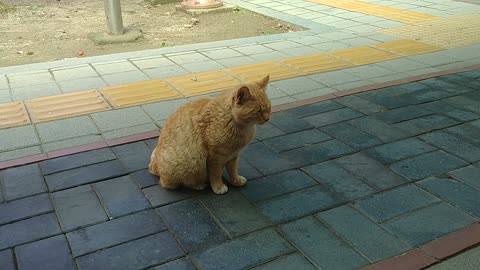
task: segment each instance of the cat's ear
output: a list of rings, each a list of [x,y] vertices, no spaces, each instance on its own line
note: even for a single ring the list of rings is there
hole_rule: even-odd
[[[260,80],[261,81],[256,82],[262,89],[266,89],[267,85],[269,82],[270,77],[268,74],[267,76]]]
[[[236,96],[236,103],[240,105],[241,105],[247,102],[250,98],[250,91],[248,87],[246,86],[242,86],[238,91],[237,89]]]

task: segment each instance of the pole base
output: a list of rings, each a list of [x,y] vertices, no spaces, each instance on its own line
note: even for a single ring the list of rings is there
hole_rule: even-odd
[[[133,42],[143,38],[143,33],[139,30],[133,30],[125,29],[125,30],[124,34],[120,35],[115,35],[108,33],[103,32],[97,33],[90,33],[86,36],[91,40],[97,45],[102,45]]]
[[[181,4],[184,8],[189,9],[210,9],[220,7],[224,4],[223,3],[221,0],[195,0],[184,0]]]

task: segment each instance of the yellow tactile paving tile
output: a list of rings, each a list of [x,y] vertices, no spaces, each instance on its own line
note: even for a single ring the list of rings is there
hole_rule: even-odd
[[[4,128],[23,125],[30,123],[30,118],[29,120],[28,114],[23,103],[24,102],[12,102],[0,104],[0,128]]]
[[[333,7],[337,8],[351,11],[370,15],[380,17],[405,23],[413,23],[432,19],[437,17],[436,16],[405,10],[398,9],[390,7],[377,5],[370,3],[360,1],[350,0],[309,0],[309,1]]]
[[[216,71],[211,71],[199,73],[180,76],[179,77],[167,78],[166,81],[176,88],[180,93],[188,97],[198,95],[210,93],[229,89],[241,83],[221,70]]]
[[[107,87],[100,89],[100,91],[113,107],[117,108],[150,102],[170,99],[182,97],[181,95],[166,83],[160,80],[151,80],[147,81],[127,84]]]
[[[288,66],[305,74],[309,74],[335,70],[352,66],[352,64],[336,59],[328,55],[324,54],[316,54],[314,55],[310,55],[304,56],[285,59],[280,61],[282,63]]]
[[[109,105],[96,90],[87,90],[89,91],[84,91],[66,94],[45,97],[32,99],[25,101],[30,116],[34,122],[41,122],[59,119],[111,109]]]
[[[269,74],[271,80],[276,80],[289,78],[301,75],[279,63],[275,62],[263,62],[261,63],[253,64],[244,66],[234,67],[226,69],[227,72],[238,78],[244,82],[249,82],[253,81],[258,80]]]
[[[386,51],[396,54],[404,56],[412,55],[421,54],[442,50],[442,48],[424,43],[411,40],[394,40],[373,45],[373,47]]]
[[[333,56],[344,61],[346,61],[356,65],[364,65],[398,58],[401,56],[387,52],[367,46],[359,47],[354,48],[335,51],[328,53],[328,54]]]
[[[420,23],[383,30],[380,32],[387,34],[428,44],[442,48],[456,48],[480,43],[480,14],[470,14],[468,15],[452,16],[428,21],[428,23]]]

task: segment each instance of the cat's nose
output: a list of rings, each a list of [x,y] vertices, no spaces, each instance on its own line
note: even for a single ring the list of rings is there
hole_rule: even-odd
[[[270,118],[270,116],[268,115],[264,115],[263,117],[266,123],[267,122],[268,122]]]

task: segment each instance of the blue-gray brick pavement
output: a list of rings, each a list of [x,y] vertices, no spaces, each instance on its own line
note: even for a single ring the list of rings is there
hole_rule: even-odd
[[[156,139],[85,152],[0,171],[0,265],[2,269],[247,269],[357,269],[404,252],[480,220],[480,98],[479,78],[468,72],[381,89],[295,108],[273,114],[271,123],[258,128],[256,139],[244,152],[240,160],[239,172],[250,180],[245,187],[231,187],[227,194],[219,196],[207,189],[201,192],[184,189],[172,191],[161,188],[156,177],[149,173],[147,167]]]

